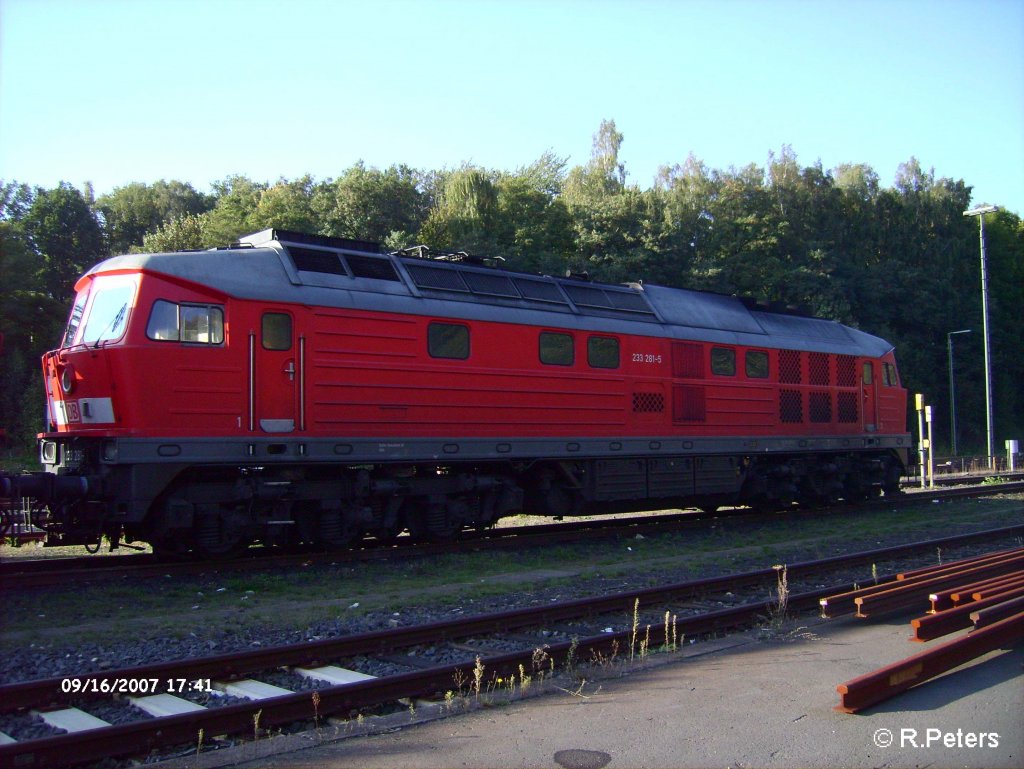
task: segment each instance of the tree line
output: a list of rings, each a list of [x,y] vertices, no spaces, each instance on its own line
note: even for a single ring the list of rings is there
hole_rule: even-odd
[[[947,332],[970,328],[974,333],[955,337],[956,395],[961,448],[984,454],[985,433],[978,221],[962,215],[971,205],[971,187],[963,181],[937,177],[914,157],[900,166],[890,187],[866,164],[802,166],[790,146],[769,154],[766,164],[714,170],[692,155],[682,163],[663,167],[649,189],[630,183],[619,153],[624,138],[612,121],[604,121],[595,135],[590,161],[570,168],[566,159],[548,151],[531,164],[510,172],[473,166],[424,171],[397,164],[382,170],[357,162],[338,177],[317,181],[311,175],[268,183],[237,175],[214,183],[209,194],[181,181],[135,182],[96,197],[88,183],[82,190],[64,182],[51,189],[0,180],[0,331],[4,337],[0,424],[7,429],[11,455],[28,453],[43,416],[38,357],[58,343],[79,275],[109,254],[223,247],[242,235],[272,227],[378,242],[390,251],[416,244],[506,258],[507,268],[550,274],[587,272],[592,279],[611,282],[640,281],[741,295],[796,306],[886,338],[895,344],[903,382],[911,392],[923,392],[934,408],[938,451],[949,445]],[[1013,212],[1001,211],[986,218],[997,450],[1005,437],[1024,437],[1022,325],[1018,316],[1024,297],[1024,222]]]

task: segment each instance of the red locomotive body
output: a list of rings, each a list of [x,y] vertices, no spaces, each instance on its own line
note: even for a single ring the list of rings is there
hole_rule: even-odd
[[[370,244],[267,230],[227,250],[113,257],[83,276],[63,344],[43,359],[51,425],[41,439],[42,460],[65,493],[50,492],[51,530],[65,541],[95,540],[100,534],[149,541],[162,548],[212,555],[232,552],[254,540],[344,545],[361,534],[443,536],[523,511],[554,516],[681,505],[775,505],[896,491],[910,441],[905,431],[906,391],[899,385],[891,344],[831,321],[769,311],[733,297],[654,286],[616,286],[494,270],[478,264],[382,253]]]

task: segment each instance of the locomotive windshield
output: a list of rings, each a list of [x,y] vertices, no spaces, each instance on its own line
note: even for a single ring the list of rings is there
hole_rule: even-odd
[[[104,341],[115,340],[121,337],[126,327],[127,316],[135,297],[136,285],[134,278],[126,276],[96,278],[91,287],[81,292],[77,298],[64,337],[63,346],[68,347],[74,344],[97,345]]]

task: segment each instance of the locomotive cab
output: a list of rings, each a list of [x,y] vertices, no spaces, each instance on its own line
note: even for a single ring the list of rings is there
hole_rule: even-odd
[[[139,290],[139,276],[131,272],[83,276],[76,286],[77,294],[59,347],[45,354],[42,361],[46,399],[46,430],[40,437],[40,459],[47,473],[30,481],[34,496],[48,507],[49,544],[96,544],[105,533],[115,542],[120,540],[121,523],[112,521],[104,490],[112,484],[110,466],[117,460],[117,443],[113,438],[121,427],[117,364],[109,352],[125,345]]]
[[[123,343],[138,291],[138,277],[130,274],[87,277],[78,283],[79,290],[60,347],[46,354],[43,363],[46,386],[48,431],[52,433],[79,431],[109,430],[116,425],[112,373],[106,357],[99,353],[106,348]]]

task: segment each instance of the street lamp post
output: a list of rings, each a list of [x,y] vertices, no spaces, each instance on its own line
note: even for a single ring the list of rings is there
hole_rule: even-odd
[[[958,456],[957,445],[957,429],[955,399],[955,388],[952,338],[954,335],[971,333],[972,329],[965,329],[963,330],[952,331],[947,333],[948,365],[949,373],[950,414],[952,454],[954,458]]]
[[[995,450],[994,446],[991,359],[989,324],[987,264],[985,245],[984,228],[984,214],[993,213],[999,210],[998,206],[984,205],[963,212],[963,216],[977,216],[979,220],[981,267],[983,325],[986,408],[987,451],[989,468],[994,469]]]

